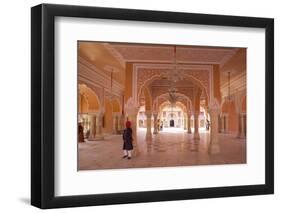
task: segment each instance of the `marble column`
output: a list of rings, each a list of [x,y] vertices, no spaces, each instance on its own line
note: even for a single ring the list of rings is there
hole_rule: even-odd
[[[96,128],[97,126],[96,131],[96,135],[95,140],[102,140],[104,139],[102,127],[103,113],[99,113],[97,116],[96,121]]]
[[[187,133],[191,134],[192,133],[191,128],[191,113],[188,113],[187,116]]]
[[[114,134],[118,134],[119,132],[119,122],[120,124],[119,119],[119,115],[116,114],[114,117],[114,121],[113,125],[114,123],[113,128]]]
[[[222,115],[220,116],[221,124],[221,133],[224,133],[225,130],[224,129],[225,125],[224,120],[224,115]]]
[[[96,133],[96,115],[94,114],[92,114],[90,115],[91,119],[90,130],[90,134],[88,139],[89,141],[93,141],[95,139]]]
[[[193,138],[196,140],[199,140],[200,139],[199,130],[199,112],[197,111],[195,112],[194,113],[194,134]]]
[[[118,129],[120,133],[124,130],[125,126],[124,125],[125,121],[125,117],[124,114],[121,114],[119,117],[119,118],[118,122],[119,120],[118,125]]]
[[[137,107],[134,107],[127,109],[128,119],[131,123],[132,132],[133,136],[133,156],[135,156],[139,155],[139,152],[137,140],[137,119],[138,109]]]
[[[241,136],[242,127],[241,122],[241,113],[237,113],[237,120],[238,118],[237,127],[237,131],[236,138],[240,138]]]
[[[116,126],[117,122],[116,115],[113,115],[113,125],[112,132],[113,134],[117,134],[117,130]]]
[[[228,114],[224,116],[224,129],[225,127],[224,132],[227,133],[228,133],[229,129],[229,121]]]
[[[187,130],[187,120],[185,116],[184,118],[184,125],[183,123],[184,127],[184,130]]]
[[[151,128],[151,121],[152,113],[149,111],[144,112],[146,113],[146,116],[147,120],[146,118],[147,124],[146,139],[151,139],[152,135]]]
[[[240,114],[240,119],[241,129],[240,138],[245,138],[246,137],[245,130],[245,125],[246,127],[245,122],[245,118],[244,120],[245,114],[243,113]]]
[[[156,113],[153,114],[154,122],[154,129],[153,134],[158,134],[158,124],[157,126],[158,122],[157,123],[158,114]]]
[[[117,119],[116,128],[117,134],[120,134],[120,114],[117,115]]]
[[[209,110],[210,112],[211,121],[210,130],[210,140],[208,150],[210,154],[216,154],[220,152],[220,148],[218,134],[218,118],[217,120],[219,113],[219,108],[215,106],[211,106]]]
[[[222,120],[220,115],[218,115],[218,132],[221,133],[222,131]]]

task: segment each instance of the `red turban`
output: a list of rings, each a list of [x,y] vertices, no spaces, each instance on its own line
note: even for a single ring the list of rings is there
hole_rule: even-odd
[[[132,122],[128,121],[126,123],[126,128],[130,128],[131,127],[131,123]]]

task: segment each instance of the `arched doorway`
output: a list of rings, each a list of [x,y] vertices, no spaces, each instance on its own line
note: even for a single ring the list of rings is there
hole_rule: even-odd
[[[113,133],[115,134],[119,134],[121,131],[122,126],[121,121],[122,123],[121,118],[121,106],[119,101],[116,98],[112,100],[112,104],[113,118]]]
[[[234,101],[230,100],[228,100],[224,102],[222,106],[222,125],[223,131],[221,132],[230,133],[237,133],[238,131],[238,119],[236,107]]]
[[[79,84],[78,106],[78,121],[81,125],[82,124],[84,136],[84,138],[88,139],[92,131],[93,132],[94,132],[96,125],[94,118],[93,120],[93,115],[100,111],[100,102],[98,97],[96,93],[91,88],[84,84]]]
[[[241,122],[241,126],[242,130],[241,128],[242,137],[245,137],[247,134],[247,99],[245,95],[242,99],[241,110],[242,121],[239,122]]]
[[[104,107],[105,105],[105,111],[104,115],[103,122],[104,133],[107,134],[112,134],[113,130],[113,107],[111,101],[109,99],[105,98],[105,102]]]
[[[185,116],[184,110],[180,104],[178,103],[177,102],[174,106],[166,102],[161,107],[159,112],[160,116],[159,117],[160,121],[163,125],[163,130],[167,130],[170,128],[175,128],[179,129],[184,130],[184,114]]]

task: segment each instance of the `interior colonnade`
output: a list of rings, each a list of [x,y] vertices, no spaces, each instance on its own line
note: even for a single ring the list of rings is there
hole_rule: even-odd
[[[235,135],[240,138],[246,138],[246,83],[245,62],[245,48],[182,47],[174,46],[161,47],[140,45],[110,44],[91,44],[83,43],[79,60],[79,112],[82,116],[87,115],[90,125],[84,125],[88,132],[88,140],[102,140],[106,135],[121,134],[127,120],[131,121],[136,154],[138,145],[138,129],[146,130],[145,137],[148,141],[159,134],[166,128],[177,128],[182,129],[184,133],[192,134],[192,143],[201,143],[200,131],[203,127],[208,134],[208,141],[209,153],[215,154],[220,152],[219,134]],[[94,56],[89,58],[94,53],[94,48],[98,49]],[[159,54],[151,55],[154,50]],[[176,63],[178,57],[181,63]]]

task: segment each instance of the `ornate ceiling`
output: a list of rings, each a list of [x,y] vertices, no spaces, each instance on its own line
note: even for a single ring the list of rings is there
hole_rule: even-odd
[[[174,46],[156,45],[141,45],[132,44],[134,45],[120,44],[111,44],[105,43],[104,46],[122,63],[129,61],[130,62],[145,62],[169,63],[173,62],[174,58]],[[176,46],[176,58],[178,63],[199,64],[218,64],[222,65],[232,56],[237,52],[237,48],[229,48],[207,47],[181,46]]]
[[[211,65],[219,65],[221,71],[220,80],[222,85],[227,84],[227,77],[226,73],[230,71],[232,79],[246,70],[246,48],[219,47],[187,46],[177,45],[175,50],[175,46],[171,45],[134,44],[118,43],[88,42],[79,42],[79,56],[85,59],[109,75],[112,75],[114,80],[124,85],[126,61],[132,63],[137,70],[137,82],[133,83],[137,85],[137,96],[141,93],[140,89],[144,86],[149,88],[153,99],[165,93],[171,85],[170,84],[171,80],[168,75],[163,75],[164,72],[171,73],[170,71],[175,69],[175,60],[177,64],[176,72],[178,73],[176,84],[179,94],[181,92],[186,95],[192,100],[194,95],[194,88],[199,86],[193,81],[188,80],[187,76],[193,76],[201,82],[201,88],[205,88],[207,95],[210,87],[208,70]],[[152,79],[148,83],[146,79]],[[156,79],[152,76],[158,76]]]

